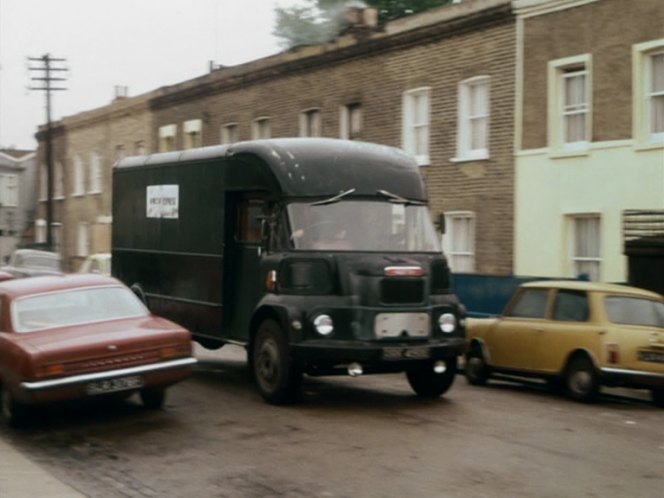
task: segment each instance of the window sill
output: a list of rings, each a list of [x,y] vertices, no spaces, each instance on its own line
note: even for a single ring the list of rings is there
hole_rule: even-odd
[[[71,197],[76,198],[80,198],[85,196],[85,193],[73,193],[72,192]]]
[[[583,148],[575,149],[554,149],[550,154],[551,159],[560,159],[590,156],[590,150],[587,146]]]
[[[100,191],[90,191],[86,193],[89,195],[101,195],[102,192]]]
[[[640,142],[634,145],[634,150],[638,152],[643,151],[647,151],[660,149],[664,149],[664,141],[659,141],[657,142],[654,141],[650,142]]]
[[[467,156],[458,157],[454,157],[450,159],[450,162],[455,163],[473,162],[480,161],[488,161],[490,158],[488,154],[487,155]]]

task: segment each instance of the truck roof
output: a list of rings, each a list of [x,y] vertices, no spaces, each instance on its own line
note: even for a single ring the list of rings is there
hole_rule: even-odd
[[[311,197],[332,196],[355,188],[352,196],[375,196],[377,190],[384,190],[410,200],[426,201],[425,187],[414,158],[400,149],[383,145],[354,141],[326,138],[280,138],[274,139],[248,141],[239,143],[125,158],[116,164],[116,168],[149,167],[170,164],[209,161],[234,158],[244,162],[258,162],[266,164],[282,190],[283,195],[290,197]]]

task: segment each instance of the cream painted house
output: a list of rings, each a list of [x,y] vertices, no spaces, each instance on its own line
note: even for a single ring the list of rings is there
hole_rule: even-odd
[[[641,0],[629,4],[629,16],[623,0],[515,0],[518,45],[517,64],[515,228],[515,274],[573,278],[584,273],[594,280],[625,281],[627,277],[627,261],[624,255],[623,214],[625,210],[664,210],[664,17],[664,3],[659,0]]]

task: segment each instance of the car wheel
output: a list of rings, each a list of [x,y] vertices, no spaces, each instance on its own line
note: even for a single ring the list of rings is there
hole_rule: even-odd
[[[157,409],[161,409],[164,405],[166,397],[166,390],[162,388],[147,388],[140,390],[139,395],[143,404],[146,408],[155,410]]]
[[[0,386],[0,411],[2,416],[9,426],[16,428],[24,427],[27,424],[29,412],[27,405],[17,402],[8,390]]]
[[[414,392],[420,397],[427,398],[434,398],[442,395],[449,390],[454,380],[457,370],[457,357],[452,357],[444,360],[446,369],[442,372],[438,374],[434,369],[434,361],[419,362],[407,368],[406,372],[406,376],[409,383]]]
[[[664,408],[664,389],[652,389],[651,392],[651,398],[654,405],[658,407]]]
[[[565,377],[565,384],[567,391],[569,397],[576,401],[585,402],[591,402],[595,400],[599,391],[599,380],[597,372],[592,362],[587,357],[579,357],[572,360],[568,366]]]
[[[286,404],[294,401],[299,394],[302,377],[302,372],[298,367],[289,357],[288,346],[285,335],[279,324],[275,320],[269,319],[264,321],[259,326],[253,344],[253,349],[251,357],[252,369],[255,382],[260,393],[267,402],[274,404]]]
[[[473,347],[466,359],[464,370],[466,378],[469,384],[478,386],[486,384],[490,375],[489,368],[484,359],[482,351],[479,347]]]

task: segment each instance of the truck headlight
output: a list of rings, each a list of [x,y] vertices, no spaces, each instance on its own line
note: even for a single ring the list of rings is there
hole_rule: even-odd
[[[456,329],[457,321],[455,315],[451,313],[445,313],[440,315],[438,319],[438,324],[441,331],[445,333],[452,333]]]
[[[328,315],[322,314],[316,317],[313,322],[315,330],[321,335],[326,336],[332,333],[334,329],[332,318]]]

